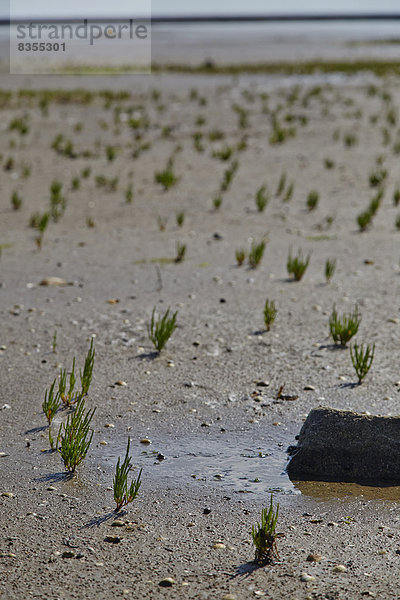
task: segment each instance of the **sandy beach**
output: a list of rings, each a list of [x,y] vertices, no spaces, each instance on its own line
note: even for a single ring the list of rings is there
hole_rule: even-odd
[[[1,390],[0,407],[0,597],[5,599],[154,598],[244,600],[250,598],[330,599],[398,598],[400,549],[399,486],[291,481],[286,474],[287,453],[311,408],[324,406],[382,415],[397,415],[400,386],[398,355],[400,328],[399,204],[395,193],[400,187],[399,78],[368,73],[216,75],[161,72],[148,76],[1,76],[0,199]],[[399,45],[348,45],[354,34],[325,44],[321,32],[310,39],[280,35],[238,45],[235,40],[204,43],[160,33],[153,40],[153,62],[198,65],[208,58],[218,64],[310,60],[397,60]],[[91,339],[97,352],[86,407],[95,408],[92,445],[73,477],[67,479],[59,452],[51,452],[42,404],[46,390],[63,369],[82,369]],[[376,345],[372,369],[359,386],[348,348],[334,348],[328,324],[334,305],[341,314],[358,309],[362,319],[355,341]],[[255,565],[251,533],[271,495],[280,507],[278,557],[266,567]],[[112,486],[117,458],[123,456],[130,436],[134,477],[142,467],[142,485],[135,501],[116,514]],[[160,316],[169,308],[177,313],[177,328],[158,356],[146,332],[154,307]],[[311,261],[301,281],[294,281],[287,271],[287,258],[301,250]],[[253,244],[265,240],[265,252],[257,268],[251,268],[247,256]],[[278,312],[269,332],[265,330],[263,312],[266,299],[274,301]],[[379,195],[377,212],[363,232],[357,219]],[[70,412],[65,407],[54,416],[54,433]],[[337,261],[330,283],[324,273],[327,259]],[[61,182],[61,201],[51,201],[53,182]],[[243,248],[247,257],[240,267],[235,254]],[[256,195],[267,198],[264,210],[257,208]],[[178,245],[185,246],[184,260],[176,261]],[[315,206],[306,203],[311,191],[318,193]],[[45,213],[50,215],[42,233],[38,224]]]

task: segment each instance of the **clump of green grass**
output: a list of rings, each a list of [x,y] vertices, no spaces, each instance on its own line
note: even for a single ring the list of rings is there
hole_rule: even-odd
[[[141,484],[141,480],[142,468],[140,470],[137,478],[131,481],[131,482],[128,488],[128,475],[133,468],[129,454],[130,443],[130,439],[129,437],[124,461],[120,465],[120,457],[118,458],[115,475],[113,481],[113,489],[114,499],[117,505],[115,511],[119,511],[124,506],[133,501],[138,495]]]
[[[51,431],[51,427],[52,421],[56,413],[59,408],[61,403],[60,398],[60,392],[55,392],[56,378],[50,387],[50,389],[45,391],[45,396],[44,400],[42,404],[42,409],[45,415],[48,422],[48,433],[50,446],[53,451],[55,449],[54,442]]]
[[[21,135],[26,135],[29,131],[28,119],[28,115],[24,115],[23,117],[17,117],[12,120],[9,125],[9,131],[16,131]]]
[[[61,369],[60,374],[59,385],[58,390],[61,399],[64,404],[69,407],[73,404],[77,403],[79,399],[79,394],[75,394],[75,385],[76,381],[75,370],[75,356],[73,359],[71,372],[69,374],[69,379],[68,392],[67,389],[67,373],[66,369]]]
[[[106,156],[108,161],[110,162],[114,161],[117,155],[117,148],[114,146],[107,146],[106,149]]]
[[[269,508],[263,508],[261,512],[261,522],[252,527],[252,538],[255,549],[255,563],[263,565],[270,564],[275,556],[279,556],[277,551],[276,544],[277,535],[276,530],[279,512],[279,504],[277,505],[276,510],[274,510],[273,503],[273,497],[271,493],[270,504]]]
[[[92,378],[94,363],[95,356],[94,341],[92,337],[85,361],[83,372],[80,370],[81,390],[81,395],[82,397],[88,394]]]
[[[56,222],[60,219],[64,212],[66,207],[66,201],[62,193],[63,183],[55,179],[50,186],[50,212],[52,219]]]
[[[91,168],[90,167],[86,167],[82,170],[81,174],[82,178],[86,179],[90,176],[91,172]]]
[[[80,398],[73,412],[68,417],[66,423],[62,423],[59,430],[58,437],[59,444],[57,449],[61,456],[66,470],[72,473],[76,470],[76,468],[85,458],[93,438],[94,432],[90,427],[96,408],[89,410],[85,410],[85,400]]]
[[[374,358],[375,348],[375,344],[371,345],[367,344],[364,347],[364,344],[358,345],[355,342],[354,346],[350,346],[350,354],[353,366],[356,372],[358,378],[358,382],[360,385],[367,374],[372,364]]]
[[[12,208],[16,211],[20,209],[23,203],[22,198],[17,191],[12,192],[11,201]]]
[[[269,331],[272,324],[274,323],[277,313],[275,302],[272,300],[267,299],[264,306],[264,323],[267,331]]]
[[[269,195],[265,184],[257,190],[255,200],[256,205],[257,209],[259,212],[263,212],[265,209],[269,201]]]
[[[175,263],[179,263],[183,261],[185,256],[186,250],[186,244],[179,242],[177,242],[176,248],[176,252]]]
[[[242,266],[246,258],[246,250],[242,248],[238,249],[235,252],[236,261],[238,266]]]
[[[253,241],[248,256],[248,261],[250,268],[254,269],[258,267],[263,257],[266,245],[265,239],[260,242]]]
[[[313,190],[311,191],[310,191],[308,195],[306,205],[307,203],[307,209],[310,211],[314,210],[317,206],[319,201],[319,195],[317,191]]]
[[[286,203],[290,201],[293,195],[294,188],[294,184],[292,181],[287,188],[287,189],[282,199],[282,201]]]
[[[366,230],[371,223],[372,223],[373,215],[370,210],[366,210],[362,212],[357,216],[357,223],[361,232],[366,231]]]
[[[221,192],[226,192],[229,188],[232,182],[234,176],[239,166],[239,164],[237,160],[232,161],[232,162],[230,166],[224,173],[223,179],[220,186]]]
[[[394,191],[393,196],[393,204],[396,208],[399,205],[400,201],[400,189],[398,188],[397,187]]]
[[[177,326],[176,321],[177,315],[177,311],[170,316],[170,309],[169,307],[162,317],[155,318],[155,313],[156,309],[154,306],[152,313],[151,321],[147,325],[148,336],[158,352],[160,353],[176,328]]]
[[[339,316],[334,305],[329,321],[330,333],[335,344],[339,343],[344,347],[357,332],[361,321],[361,317],[357,305],[353,312]]]
[[[232,156],[233,152],[233,148],[229,146],[224,146],[222,149],[213,151],[212,157],[217,158],[222,161],[228,161]]]
[[[182,227],[184,223],[185,216],[185,212],[184,211],[180,211],[176,213],[176,222],[178,227]]]
[[[358,139],[356,135],[352,133],[346,133],[344,137],[344,143],[345,147],[349,148],[357,144],[358,143]]]
[[[127,187],[125,191],[125,200],[128,204],[132,203],[134,194],[133,193],[133,185],[131,182]]]
[[[309,264],[311,256],[311,252],[306,256],[303,255],[303,251],[299,248],[297,255],[293,256],[290,249],[289,254],[287,261],[287,268],[288,274],[293,276],[296,281],[300,281],[302,278]]]
[[[398,215],[395,220],[395,226],[397,230],[400,230],[400,215]]]
[[[79,177],[77,175],[75,178],[74,176],[71,182],[71,189],[74,191],[78,191],[76,190],[80,189],[81,182]]]
[[[324,270],[325,275],[326,283],[330,282],[335,272],[336,268],[336,259],[327,259],[325,263],[325,272]]]
[[[172,187],[177,184],[178,178],[175,174],[173,168],[173,161],[174,160],[170,159],[167,164],[166,168],[162,171],[155,172],[155,182],[161,185],[166,192]]]
[[[324,165],[327,170],[333,169],[335,165],[335,163],[332,159],[328,158],[325,158],[324,161]]]
[[[101,188],[105,188],[106,191],[110,192],[114,192],[117,190],[118,184],[118,177],[112,178],[107,178],[103,175],[100,175],[96,176],[95,181],[96,187]]]
[[[222,196],[220,195],[219,195],[213,198],[213,206],[215,211],[217,211],[221,208],[223,200]]]
[[[287,180],[286,172],[283,172],[280,177],[277,188],[276,192],[276,196],[279,197],[283,192],[285,188],[286,184],[286,178]]]
[[[370,187],[378,187],[382,185],[385,180],[387,176],[387,170],[381,168],[377,170],[370,173],[369,178],[369,183]]]

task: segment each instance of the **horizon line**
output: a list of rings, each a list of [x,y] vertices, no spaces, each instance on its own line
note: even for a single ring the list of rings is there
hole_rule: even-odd
[[[50,23],[58,24],[61,23],[76,23],[84,21],[85,19],[100,23],[109,23],[127,21],[130,19],[137,21],[151,21],[152,24],[193,23],[216,23],[289,22],[357,21],[383,21],[400,20],[400,13],[370,13],[345,13],[275,14],[242,14],[224,15],[220,14],[212,15],[157,15],[149,17],[128,17],[124,16],[110,17],[95,17],[91,16],[73,17],[57,17],[53,18],[47,17],[42,18],[38,17],[31,18],[27,17],[13,19],[0,17],[0,26],[8,25],[17,23],[22,24],[33,23],[31,24]]]

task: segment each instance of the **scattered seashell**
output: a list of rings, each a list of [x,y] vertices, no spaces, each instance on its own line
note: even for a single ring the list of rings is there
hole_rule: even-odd
[[[119,381],[116,381],[114,385],[121,386],[126,386],[128,385],[125,381],[121,380],[117,380]]]
[[[124,521],[120,520],[121,519],[117,519],[113,521],[111,525],[113,527],[124,527],[125,524]]]
[[[315,581],[316,577],[308,574],[306,573],[302,573],[300,577],[301,581],[304,582],[310,582]]]
[[[10,492],[2,492],[1,495],[2,497],[13,498],[14,496],[14,494]]]
[[[175,580],[174,579],[170,577],[167,577],[159,581],[159,586],[164,587],[171,587],[175,584]]]
[[[310,553],[307,557],[307,559],[305,559],[309,562],[320,562],[326,559],[325,558],[325,557],[319,554]]]
[[[61,278],[57,277],[47,277],[40,281],[39,285],[42,286],[62,286],[69,285],[67,281]]]
[[[304,390],[307,391],[315,391],[315,387],[312,385],[308,384],[304,386]]]
[[[107,304],[108,303],[112,305],[118,304],[121,301],[118,299],[111,299],[107,300]]]
[[[225,544],[221,542],[217,542],[213,545],[213,549],[222,549],[226,548]]]
[[[347,572],[347,567],[344,565],[340,564],[333,567],[332,571],[336,573],[342,573]]]
[[[146,438],[142,438],[140,441],[141,444],[148,445],[152,443],[150,439]]]

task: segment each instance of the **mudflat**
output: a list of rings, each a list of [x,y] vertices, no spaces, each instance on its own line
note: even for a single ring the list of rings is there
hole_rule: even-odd
[[[400,531],[398,517],[399,488],[316,482],[291,482],[285,473],[287,453],[310,410],[321,405],[379,415],[397,415],[399,395],[399,214],[399,83],[397,77],[368,74],[309,76],[159,74],[149,77],[5,77],[0,96],[1,115],[0,278],[1,311],[0,492],[0,594],[2,598],[214,598],[243,600],[251,597],[304,599],[399,598]],[[92,423],[94,437],[85,459],[68,478],[59,453],[50,451],[46,419],[41,407],[46,390],[76,358],[77,384],[91,340],[95,349],[94,375],[85,405],[96,410]],[[277,527],[279,559],[262,568],[255,564],[250,530],[271,498],[281,509]],[[112,486],[118,456],[123,458],[129,436],[135,477],[143,467],[139,497],[116,514]],[[361,318],[358,332],[346,348],[333,343],[328,324],[334,306],[340,315],[358,310]],[[158,315],[177,310],[177,328],[159,355],[149,339],[147,329],[154,306]],[[375,345],[374,363],[360,386],[347,347],[354,342]],[[311,260],[300,282],[287,272],[287,260],[300,252]],[[265,300],[275,301],[277,316],[267,332],[264,321]],[[264,240],[266,249],[258,265],[249,265],[249,251]],[[61,407],[53,421],[54,437],[70,411]],[[367,226],[361,227],[358,217],[372,206],[377,206]],[[326,260],[335,261],[336,268],[330,281],[325,278]],[[185,247],[183,258],[176,262],[178,247]],[[246,254],[242,266],[238,264],[238,250]]]

